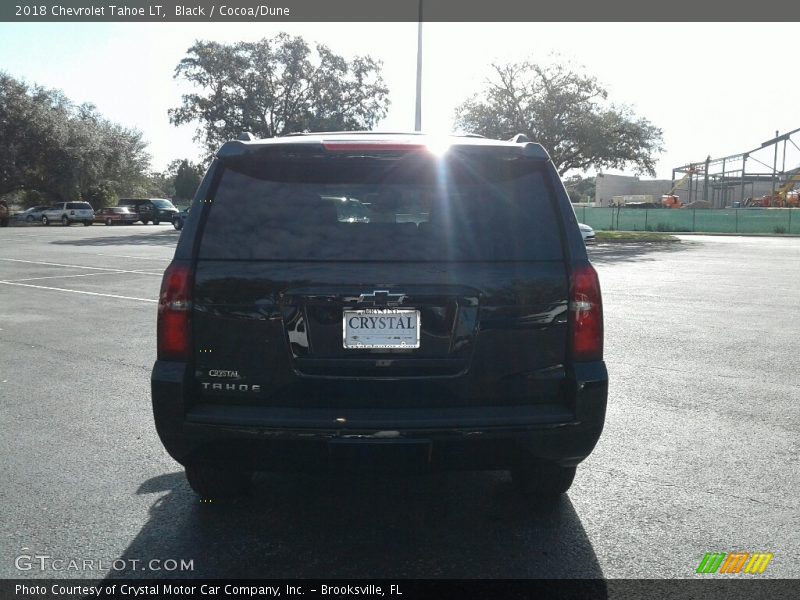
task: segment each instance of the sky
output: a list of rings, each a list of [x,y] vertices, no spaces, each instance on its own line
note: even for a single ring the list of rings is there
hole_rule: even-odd
[[[665,151],[658,156],[657,177],[669,179],[675,166],[750,150],[775,135],[800,127],[800,80],[793,73],[797,51],[796,23],[424,23],[423,28],[423,131],[444,132],[452,130],[455,107],[484,87],[493,63],[566,60],[598,78],[614,103],[625,104],[663,130]],[[28,82],[63,90],[74,103],[91,102],[110,120],[141,131],[149,144],[153,170],[160,170],[176,158],[199,159],[204,152],[193,140],[195,125],[176,127],[169,123],[167,109],[181,105],[181,95],[192,90],[186,83],[173,78],[174,69],[196,39],[222,42],[253,41],[285,31],[325,45],[346,57],[368,54],[383,62],[382,75],[390,90],[390,111],[377,130],[413,131],[417,23],[0,23],[0,69]],[[800,152],[789,146],[786,168],[800,165]],[[771,165],[770,151],[763,151],[754,157]]]

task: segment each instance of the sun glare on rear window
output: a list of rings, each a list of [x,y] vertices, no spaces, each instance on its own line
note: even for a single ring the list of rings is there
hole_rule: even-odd
[[[277,260],[420,261],[453,260],[560,260],[560,241],[553,204],[543,171],[524,162],[496,161],[445,163],[428,154],[390,159],[360,157],[278,161],[248,160],[225,170],[212,203],[200,245],[200,258]]]

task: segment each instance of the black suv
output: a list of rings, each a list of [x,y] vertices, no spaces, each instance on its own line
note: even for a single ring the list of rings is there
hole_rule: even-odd
[[[203,497],[223,496],[243,490],[252,471],[326,467],[510,469],[514,481],[532,495],[553,499],[570,487],[578,464],[591,453],[603,429],[609,379],[603,359],[603,320],[599,280],[588,259],[572,206],[546,150],[521,136],[506,142],[471,136],[434,139],[415,134],[326,133],[224,143],[198,190],[171,263],[164,275],[158,307],[158,357],[152,373],[152,400],[157,430],[168,452],[185,467],[190,485]]]
[[[156,225],[163,221],[171,223],[173,218],[179,211],[170,200],[153,198],[149,199],[124,198],[118,201],[118,206],[128,206],[137,212],[140,218],[139,220],[144,224],[151,222]]]

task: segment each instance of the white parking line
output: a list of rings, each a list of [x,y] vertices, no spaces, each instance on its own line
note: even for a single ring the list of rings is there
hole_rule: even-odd
[[[108,272],[125,273],[144,274],[161,276],[163,273],[138,270],[129,270],[101,267],[97,267],[77,265],[72,265],[57,263],[34,261],[18,259],[4,258],[0,258],[0,261],[25,263],[32,264],[70,268],[104,271]]]
[[[0,284],[6,285],[17,286],[65,292],[112,298],[122,299],[154,303],[159,301],[156,299],[150,299],[110,294],[60,288],[43,286],[7,281],[0,281]]]
[[[146,257],[131,255],[121,255],[100,253],[96,253],[97,256],[119,257],[124,258],[131,258],[145,260],[150,260],[165,261],[169,262],[172,258],[171,256],[162,258],[150,257]]]
[[[99,272],[97,273],[85,273],[70,275],[62,275],[52,276],[36,277],[19,279],[1,280],[7,283],[14,282],[21,282],[39,280],[45,279],[62,278],[74,278],[79,277],[98,276],[109,275],[124,274],[126,273],[104,272]]]

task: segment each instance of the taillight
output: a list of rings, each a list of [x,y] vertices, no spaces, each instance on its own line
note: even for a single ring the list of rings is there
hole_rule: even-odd
[[[587,264],[576,268],[573,272],[570,284],[569,316],[571,335],[571,358],[576,361],[584,361],[601,360],[603,355],[603,325],[602,302],[599,281],[596,271],[591,265]]]
[[[173,264],[167,268],[163,277],[159,298],[157,329],[157,355],[159,360],[180,361],[188,360],[190,351],[191,279],[189,267],[185,265]]]

